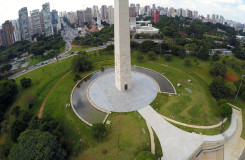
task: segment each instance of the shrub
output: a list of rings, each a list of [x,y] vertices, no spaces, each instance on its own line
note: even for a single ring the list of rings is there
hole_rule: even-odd
[[[144,59],[144,55],[143,57],[142,53],[137,53],[136,57],[137,61],[143,61]]]
[[[185,62],[185,66],[190,67],[191,65],[191,61],[188,59],[186,59]]]
[[[29,78],[25,78],[25,77],[21,79],[20,81],[22,88],[25,88],[23,89],[30,87],[32,83],[31,79]]]
[[[147,53],[149,61],[150,60],[155,60],[155,53],[152,51],[151,51]]]
[[[139,152],[138,155],[132,160],[156,160],[155,156],[150,152],[148,151],[141,151],[143,152]]]
[[[211,64],[209,72],[210,72],[210,74],[217,76],[224,76],[225,75],[227,70],[225,65],[219,62],[215,62]]]
[[[107,133],[105,125],[101,123],[97,124],[93,124],[92,129],[92,134],[94,138],[101,139],[106,136],[106,132]]]
[[[172,61],[172,55],[170,54],[166,54],[164,57],[165,60],[168,61]]]
[[[231,117],[232,113],[232,109],[231,106],[225,103],[225,104],[220,105],[220,109],[221,115],[223,118],[228,117],[228,118]]]
[[[24,122],[19,120],[16,120],[11,127],[11,137],[12,141],[17,142],[17,139],[22,132],[26,130],[27,126],[28,125]]]

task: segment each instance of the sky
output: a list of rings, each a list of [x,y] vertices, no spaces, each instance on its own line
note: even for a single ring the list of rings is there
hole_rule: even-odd
[[[245,0],[129,0],[130,3],[138,3],[142,6],[147,5],[151,5],[155,2],[156,6],[167,7],[173,7],[177,9],[180,8],[193,10],[197,10],[200,14],[206,17],[208,13],[209,14],[216,14],[223,15],[225,19],[233,20],[238,22],[245,23]],[[94,5],[102,6],[100,5],[113,5],[113,0],[0,0],[0,24],[4,23],[5,20],[12,20],[18,18],[18,11],[23,7],[27,7],[29,12],[32,10],[37,9],[41,10],[43,4],[50,1],[51,10],[55,9],[58,11],[76,11],[87,7],[91,7]]]

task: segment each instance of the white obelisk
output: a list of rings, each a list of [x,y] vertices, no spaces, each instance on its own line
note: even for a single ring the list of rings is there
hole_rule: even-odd
[[[115,6],[114,13],[114,31],[115,51],[115,84],[119,91],[125,91],[131,89],[131,61],[130,40],[129,19],[129,0],[114,0],[114,8]]]

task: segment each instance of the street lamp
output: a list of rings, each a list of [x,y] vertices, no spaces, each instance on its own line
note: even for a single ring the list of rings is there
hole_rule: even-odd
[[[235,102],[239,93],[243,80],[243,79],[245,76],[245,75],[242,75],[242,79],[240,83],[239,88],[235,97],[234,103]]]

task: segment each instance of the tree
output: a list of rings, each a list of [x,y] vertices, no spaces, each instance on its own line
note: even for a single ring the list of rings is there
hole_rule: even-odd
[[[20,109],[21,110],[20,106],[15,106],[11,111],[11,115],[14,115],[17,119],[20,113]]]
[[[15,80],[4,80],[0,81],[0,111],[3,111],[4,112],[7,108],[10,103],[12,103],[15,98],[15,97],[18,92],[17,84],[16,84]]]
[[[212,58],[213,62],[215,62],[220,60],[220,58],[218,54],[214,54]]]
[[[38,130],[28,130],[22,134],[21,135],[18,139],[18,143],[14,145],[10,152],[9,159],[12,160],[16,160],[20,159],[27,160],[39,159],[52,160],[65,160],[66,158],[67,153],[66,152],[57,141],[55,136],[54,136],[48,132],[42,132]]]
[[[131,49],[136,49],[134,50],[139,49],[137,48],[141,45],[135,41],[131,41],[130,45],[131,43]]]
[[[105,125],[101,123],[97,124],[93,124],[92,129],[92,134],[94,138],[101,139],[106,136],[106,132],[107,133]]]
[[[4,119],[4,113],[0,111],[0,125],[1,123]],[[0,128],[1,130],[1,125]]]
[[[227,70],[225,65],[223,63],[219,62],[214,62],[213,64],[212,62],[209,70],[210,74],[214,75],[215,76],[224,76],[225,75]]]
[[[77,55],[73,58],[72,65],[71,67],[74,73],[80,73],[86,71],[90,71],[88,70],[92,69],[92,62],[88,60],[88,59],[87,55],[83,53],[82,55]]]
[[[32,83],[32,80],[29,78],[25,78],[24,76],[20,81],[22,88],[25,88],[23,89],[30,87]]]
[[[154,47],[154,42],[152,41],[145,41],[141,43],[139,47],[139,50],[145,53],[149,52],[150,50],[151,52]]]
[[[141,151],[143,152],[139,152],[138,155],[132,160],[156,160],[155,156],[150,152],[148,151]]]
[[[11,139],[15,142],[17,142],[17,139],[22,132],[26,130],[27,126],[28,125],[24,122],[20,120],[16,120],[11,127]]]
[[[206,60],[209,58],[209,53],[210,51],[208,47],[206,46],[200,46],[199,49],[197,56],[197,57],[201,59]]]
[[[196,55],[197,49],[198,51],[198,46],[194,43],[189,43],[191,44],[187,44],[183,47],[187,50],[190,51],[190,54],[195,55]]]
[[[237,88],[232,82],[228,82],[227,81],[226,86],[228,90],[228,95],[233,96],[235,96],[236,90],[237,92]]]
[[[221,105],[220,104],[220,109],[221,115],[223,118],[226,117],[231,117],[232,113],[232,109],[231,106],[226,103]]]
[[[146,54],[148,55],[148,59],[151,60],[155,60],[155,53],[152,51],[150,51]]]
[[[220,77],[215,78],[209,86],[209,89],[211,93],[216,99],[221,99],[226,97],[224,96],[228,96],[227,94],[228,90],[226,86],[225,85],[224,81],[223,81],[222,77],[218,76]]]

